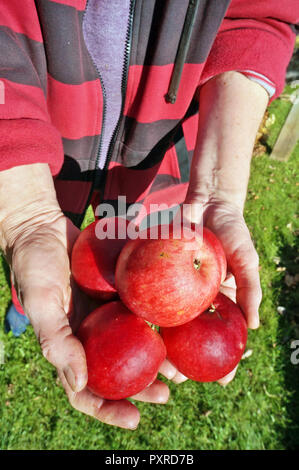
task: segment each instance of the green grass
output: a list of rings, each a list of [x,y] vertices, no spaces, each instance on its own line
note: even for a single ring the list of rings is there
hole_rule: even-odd
[[[55,369],[43,359],[31,327],[18,339],[4,333],[3,323],[5,312],[10,302],[7,267],[5,263],[0,264],[0,339],[5,345],[5,363],[0,366],[0,449],[152,449],[162,450],[219,449],[278,449],[299,448],[299,367],[290,363],[292,339],[299,339],[298,296],[295,286],[287,285],[285,281],[286,272],[290,277],[295,275],[296,255],[296,244],[298,187],[295,183],[299,157],[299,144],[288,162],[284,163],[271,160],[267,154],[254,158],[245,212],[245,216],[260,256],[263,301],[260,309],[261,325],[259,331],[250,331],[247,348],[253,350],[252,355],[241,362],[238,373],[234,381],[225,388],[215,384],[200,384],[189,381],[176,387],[170,382],[171,397],[167,405],[138,404],[142,416],[139,428],[132,432],[105,425],[76,411],[70,406],[62,388],[57,382]],[[267,152],[271,149],[289,109],[289,103],[278,99],[269,109],[276,117],[275,123],[270,127],[267,143]],[[277,314],[278,305],[286,307],[284,315]]]

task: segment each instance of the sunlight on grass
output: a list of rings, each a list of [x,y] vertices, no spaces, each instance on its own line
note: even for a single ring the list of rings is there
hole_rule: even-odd
[[[260,257],[260,272],[263,291],[263,300],[260,311],[261,325],[259,331],[250,331],[247,348],[253,350],[252,355],[241,362],[235,380],[224,389],[217,384],[199,384],[189,381],[178,386],[169,383],[171,395],[168,405],[155,406],[148,404],[138,404],[142,416],[139,428],[133,432],[106,426],[74,410],[69,404],[62,388],[57,382],[55,369],[43,359],[31,327],[21,338],[15,338],[4,333],[3,326],[4,315],[10,301],[7,267],[4,262],[0,266],[0,313],[1,319],[0,340],[4,343],[5,363],[0,366],[0,449],[116,449],[279,449],[294,448],[299,445],[298,368],[290,363],[290,341],[299,337],[296,285],[291,282],[295,277],[296,237],[298,233],[298,220],[296,216],[298,196],[298,184],[296,178],[299,156],[298,144],[289,161],[284,163],[271,160],[267,154],[254,158],[245,212],[245,217]],[[275,114],[275,122],[270,128],[267,142],[269,151],[273,146],[290,105],[279,99],[270,108],[269,112]],[[84,222],[84,226],[93,221],[93,214],[90,208]],[[277,306],[285,306],[285,313],[279,315]]]

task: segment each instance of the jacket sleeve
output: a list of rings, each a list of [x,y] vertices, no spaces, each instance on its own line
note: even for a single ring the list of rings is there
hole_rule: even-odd
[[[35,163],[48,163],[53,175],[58,174],[63,162],[63,153],[62,140],[58,131],[51,123],[47,107],[47,64],[39,22],[34,0],[23,0],[21,9],[19,0],[0,0],[0,171],[6,170],[16,166]]]
[[[293,53],[295,37],[295,27],[299,22],[299,0],[255,0],[248,2],[248,0],[232,0],[217,35],[205,65],[201,79],[201,85],[214,76],[227,71],[238,71],[259,82],[268,90],[271,100],[275,99],[282,91],[285,81],[286,69]]]

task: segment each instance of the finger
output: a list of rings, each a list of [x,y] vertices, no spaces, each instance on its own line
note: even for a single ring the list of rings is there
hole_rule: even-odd
[[[126,400],[112,401],[105,400],[102,398],[98,397],[86,388],[77,393],[71,389],[62,371],[59,371],[59,377],[66,392],[72,407],[81,412],[93,417],[106,424],[117,426],[121,428],[130,429],[132,430],[137,428],[140,419],[140,415],[138,409],[133,404]]]
[[[139,393],[131,397],[132,398],[138,400],[138,401],[154,403],[159,404],[164,404],[168,401],[169,397],[169,390],[166,384],[158,380],[155,380],[151,385]]]
[[[229,271],[234,275],[237,287],[237,291],[236,300],[240,307],[244,313],[247,320],[248,327],[252,329],[258,328],[259,324],[259,307],[262,297],[259,275],[259,259],[251,239],[249,231],[245,223],[244,219],[239,219],[232,230],[233,223],[223,223],[213,231],[220,239],[227,257]]]
[[[159,372],[168,379],[171,380],[174,378],[177,372],[177,370],[166,358],[161,365],[159,369]]]
[[[165,359],[160,367],[159,372],[163,375],[168,379],[173,381],[174,383],[179,384],[189,379],[182,374],[181,374],[171,362],[166,359]]]
[[[225,386],[234,379],[235,376],[237,371],[238,365],[237,365],[231,372],[224,377],[217,381],[220,385]]]
[[[42,288],[32,288],[29,295],[25,291],[24,300],[24,308],[29,317],[31,323],[39,340],[44,357],[53,365],[58,369],[63,371],[70,387],[77,392],[81,390],[86,386],[87,380],[87,368],[85,354],[82,344],[73,334],[66,313],[60,303],[59,294],[55,295],[55,290]]]
[[[179,384],[184,382],[189,379],[188,378],[178,371],[175,376],[172,380],[175,384]]]
[[[101,301],[92,299],[79,288],[73,278],[71,276],[70,282],[72,295],[67,310],[68,311],[67,315],[74,334],[76,334],[77,331],[84,318],[90,314],[94,310],[102,305],[104,303]]]
[[[220,292],[221,292],[228,297],[234,302],[236,303],[236,290],[237,288],[234,276],[230,273],[228,273],[226,278],[220,287]]]
[[[259,261],[258,256],[251,242],[238,248],[230,258],[229,261],[231,268],[236,280],[237,288],[237,293],[236,300],[246,317],[248,326],[249,328],[254,329],[259,328],[259,308],[262,298],[262,292],[260,284],[259,271]]]
[[[69,254],[71,253],[73,246],[80,233],[80,229],[75,226],[68,218],[64,218],[65,224],[65,228],[67,243],[67,249]]]

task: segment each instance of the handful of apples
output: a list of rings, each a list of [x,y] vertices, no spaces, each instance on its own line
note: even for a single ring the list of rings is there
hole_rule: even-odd
[[[204,228],[201,237],[194,230],[185,227],[178,237],[176,231],[171,229],[168,237],[164,239],[162,228],[154,239],[150,237],[150,229],[139,233],[138,239],[130,240],[116,236],[120,229],[127,228],[128,222],[120,218],[106,220],[107,227],[114,228],[116,237],[100,239],[96,235],[98,220],[82,231],[73,248],[71,263],[73,276],[80,288],[92,297],[108,302],[95,310],[82,322],[77,334],[85,349],[88,372],[88,387],[95,393],[108,400],[117,400],[137,394],[153,382],[163,361],[167,357],[182,374],[195,381],[206,382],[219,380],[235,368],[243,354],[247,339],[247,325],[242,312],[234,302],[219,292],[220,285],[226,275],[226,259],[221,243],[210,230]],[[147,323],[160,326],[160,334]]]

